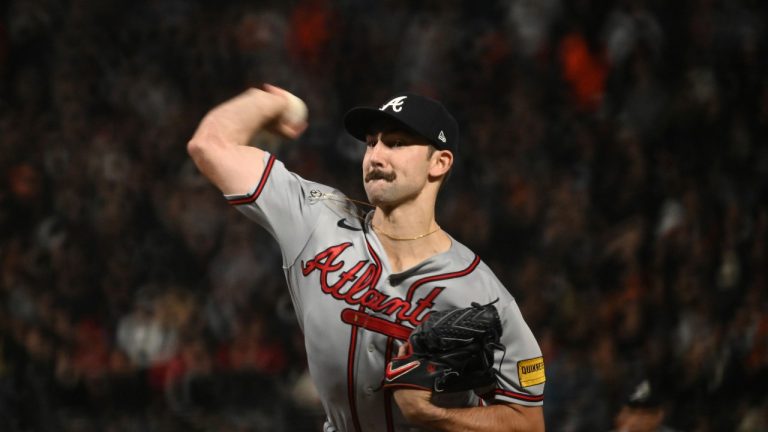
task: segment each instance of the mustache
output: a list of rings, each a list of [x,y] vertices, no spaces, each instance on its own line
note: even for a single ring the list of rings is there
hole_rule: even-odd
[[[373,170],[366,174],[364,179],[366,183],[373,180],[380,180],[378,179],[384,180],[388,182],[392,182],[396,177],[394,172],[389,173],[379,170]]]

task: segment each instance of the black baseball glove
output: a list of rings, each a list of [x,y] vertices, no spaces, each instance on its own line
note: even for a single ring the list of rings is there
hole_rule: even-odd
[[[497,310],[493,305],[495,301],[486,305],[481,305],[473,302],[469,308],[432,312],[427,319],[414,329],[409,338],[405,354],[394,358],[387,366],[383,384],[383,388],[415,388],[445,393],[480,389],[484,392],[496,387],[496,376],[493,368],[495,351],[505,349],[500,343],[502,328]]]

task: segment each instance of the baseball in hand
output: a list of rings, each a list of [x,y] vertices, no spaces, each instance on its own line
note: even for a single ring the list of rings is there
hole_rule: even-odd
[[[304,101],[289,92],[284,92],[283,94],[287,101],[286,107],[281,116],[281,121],[289,125],[298,125],[306,123],[308,115],[308,108]]]
[[[272,95],[282,97],[286,103],[282,110],[272,122],[267,125],[267,130],[290,139],[295,139],[299,137],[307,127],[307,123],[308,109],[306,105],[301,99],[289,92],[279,87],[268,84],[264,84],[264,90]]]

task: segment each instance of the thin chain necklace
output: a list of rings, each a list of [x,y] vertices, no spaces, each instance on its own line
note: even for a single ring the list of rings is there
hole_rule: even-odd
[[[338,201],[348,201],[370,207],[375,209],[375,206],[367,202],[354,199],[344,196],[339,196],[332,194],[324,193],[317,191],[312,191],[311,194],[314,198],[327,199]],[[411,241],[420,239],[435,233],[442,229],[439,225],[433,230],[414,237],[400,237],[394,236],[382,230],[371,223],[373,230],[382,235],[394,241]],[[358,215],[352,214],[352,215],[365,223],[365,218]]]
[[[389,234],[372,224],[371,223],[371,228],[379,234],[383,235],[388,238],[392,240],[399,241],[408,241],[417,240],[430,235],[440,230],[441,229],[439,225],[433,230],[429,232],[413,237],[397,237]]]

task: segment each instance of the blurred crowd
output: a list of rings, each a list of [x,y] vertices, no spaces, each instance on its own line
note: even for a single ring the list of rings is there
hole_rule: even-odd
[[[230,208],[189,162],[184,146],[207,109],[249,87],[268,82],[283,86],[308,101],[311,127],[298,143],[282,143],[267,134],[254,138],[303,177],[335,186],[357,199],[365,198],[359,174],[362,146],[342,131],[341,116],[352,106],[378,103],[405,89],[438,98],[456,115],[462,128],[459,162],[439,198],[438,223],[482,256],[514,295],[544,351],[547,369],[545,416],[550,431],[609,431],[630,384],[644,376],[659,384],[667,425],[683,431],[768,431],[768,52],[765,3],[757,0],[588,0],[430,1],[384,0],[195,1],[11,0],[0,9],[0,431],[318,430],[322,414],[308,379],[303,343],[284,284],[278,249],[268,234]]]

